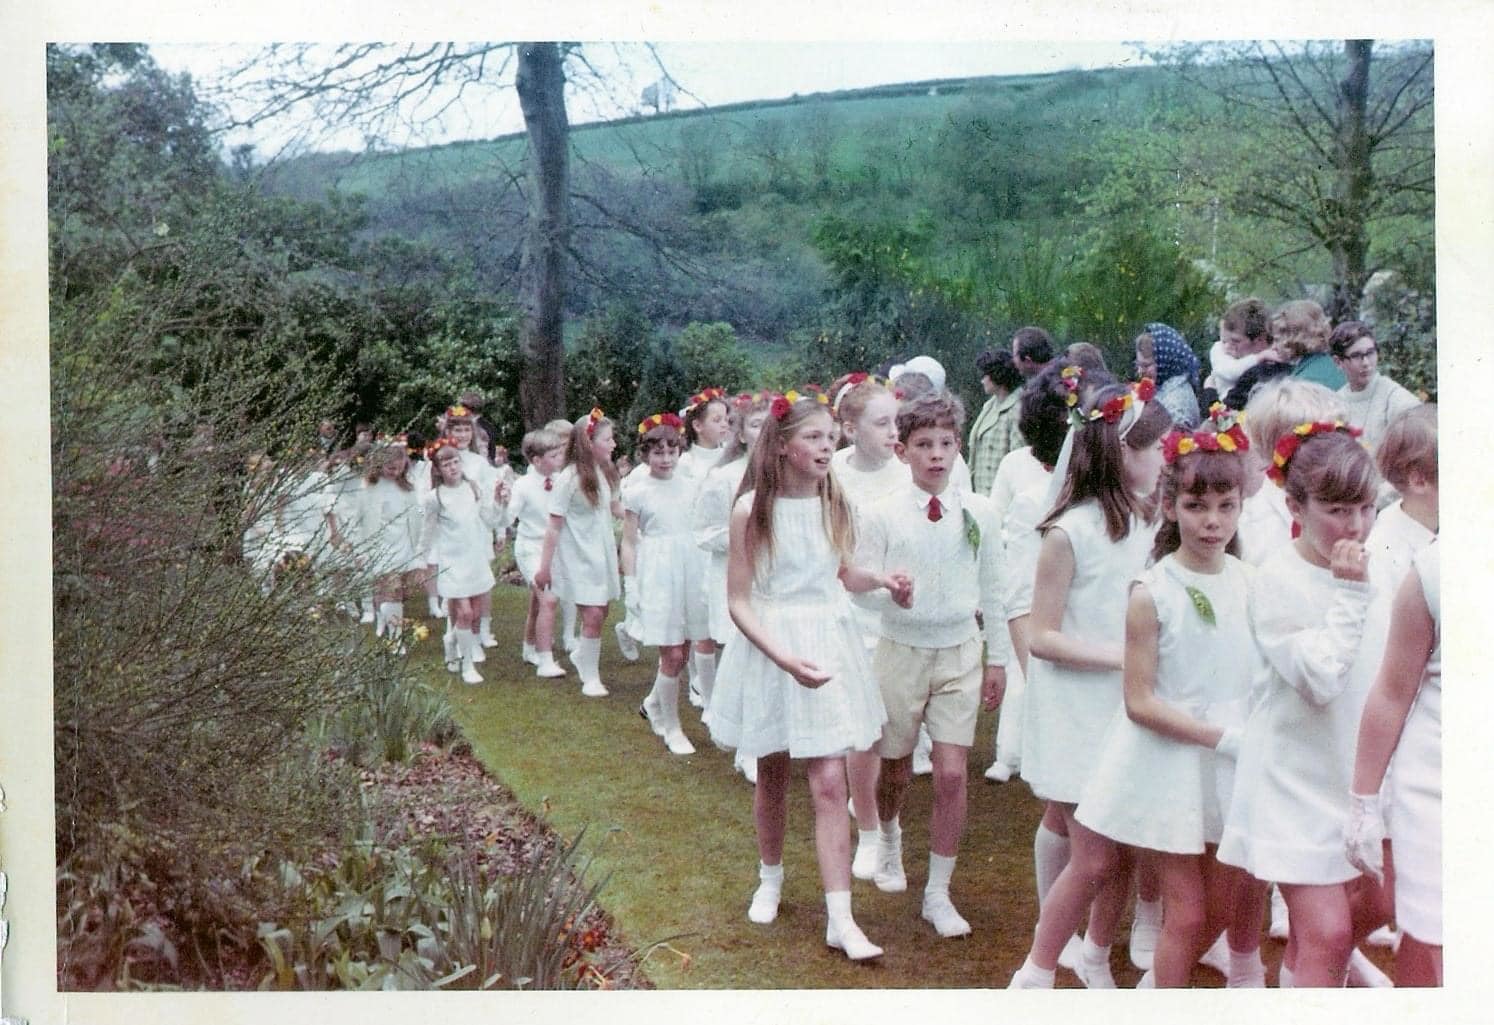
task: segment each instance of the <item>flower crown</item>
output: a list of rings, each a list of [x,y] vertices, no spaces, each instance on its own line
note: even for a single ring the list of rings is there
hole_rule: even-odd
[[[1306,439],[1315,435],[1342,431],[1357,439],[1363,434],[1362,429],[1347,424],[1341,420],[1304,422],[1297,425],[1279,439],[1274,448],[1271,465],[1266,468],[1266,475],[1280,487],[1285,487],[1287,470],[1290,462]]]
[[[474,414],[464,406],[459,403],[448,408],[445,414],[448,419],[455,418],[473,418]]]
[[[1236,453],[1249,451],[1249,440],[1243,428],[1244,413],[1230,410],[1221,403],[1215,402],[1209,408],[1209,422],[1215,429],[1194,431],[1173,430],[1163,440],[1165,464],[1171,465],[1180,457],[1196,451]]]
[[[892,384],[885,379],[869,373],[858,371],[850,374],[845,382],[837,391],[831,404],[832,413],[838,416],[840,405],[847,394],[859,384],[870,381],[874,384],[890,390]]]
[[[585,429],[588,438],[592,437],[598,424],[605,419],[605,415],[600,407],[594,407],[590,411],[586,418]]]
[[[444,448],[451,448],[460,452],[462,449],[461,445],[452,437],[443,435],[432,442],[425,449],[426,458],[433,461],[437,453]]]
[[[770,413],[776,421],[782,421],[788,414],[794,404],[802,399],[812,399],[822,405],[829,405],[829,396],[817,385],[810,384],[804,386],[805,392],[792,389],[774,398],[770,407]]]
[[[639,423],[637,430],[640,436],[646,435],[650,431],[659,427],[669,427],[677,431],[683,431],[683,423],[677,415],[671,412],[664,412],[651,415]]]
[[[1071,426],[1081,428],[1088,424],[1102,421],[1111,425],[1119,424],[1128,411],[1142,406],[1156,395],[1154,382],[1148,377],[1131,384],[1129,389],[1121,395],[1114,396],[1085,414],[1078,409],[1078,384],[1083,372],[1077,367],[1065,367],[1060,376],[1069,393],[1064,400],[1069,409],[1068,415]]]
[[[704,388],[689,399],[683,412],[689,413],[713,401],[726,401],[726,394],[723,388],[717,387]]]

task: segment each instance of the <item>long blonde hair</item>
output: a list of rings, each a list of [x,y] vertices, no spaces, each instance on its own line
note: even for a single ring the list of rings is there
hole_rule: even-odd
[[[771,565],[774,553],[772,530],[774,505],[782,486],[783,457],[779,450],[781,444],[792,439],[808,420],[817,415],[830,416],[829,407],[811,395],[795,400],[781,419],[771,414],[766,418],[762,431],[751,451],[751,461],[743,483],[751,479],[753,498],[745,534],[746,553],[750,564],[757,567],[760,555],[766,555],[766,564]],[[849,560],[855,547],[855,529],[850,507],[831,473],[817,485],[825,533],[843,561]]]
[[[593,453],[592,440],[595,432],[607,428],[615,429],[612,421],[604,416],[592,421],[589,414],[580,418],[572,425],[567,454],[567,463],[575,467],[580,490],[588,503],[595,507],[599,504],[600,492],[599,476],[604,477],[615,496],[618,485],[618,471],[610,459],[600,464]]]

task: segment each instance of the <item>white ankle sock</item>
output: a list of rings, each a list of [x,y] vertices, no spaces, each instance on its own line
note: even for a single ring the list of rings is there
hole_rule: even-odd
[[[1137,924],[1150,925],[1159,929],[1162,921],[1162,903],[1160,899],[1151,901],[1142,900],[1138,895],[1134,908],[1133,922]]]
[[[833,921],[845,921],[851,919],[851,894],[849,890],[826,892],[825,897],[828,917]]]
[[[929,858],[929,869],[926,892],[939,890],[948,891],[951,877],[957,857],[951,856],[941,856],[931,851]]]
[[[759,879],[761,884],[775,885],[780,890],[784,876],[783,864],[769,865],[760,861],[759,866]]]
[[[1229,978],[1245,978],[1263,969],[1264,965],[1258,949],[1245,952],[1239,952],[1229,947]]]
[[[1082,956],[1085,961],[1094,964],[1108,963],[1110,955],[1110,945],[1101,946],[1092,942],[1087,931],[1082,943]]]
[[[1278,988],[1294,988],[1293,974],[1290,968],[1283,962],[1280,967]]]
[[[537,659],[539,655],[535,647],[527,641],[522,643],[521,657],[526,661],[533,659]]]
[[[900,844],[901,831],[899,818],[896,817],[890,820],[881,820],[879,824],[879,834],[881,839],[890,844]]]
[[[873,844],[877,842],[881,834],[879,829],[861,830],[858,827],[858,844],[862,845]]]
[[[1041,906],[1047,894],[1069,860],[1070,842],[1068,837],[1053,832],[1040,822],[1034,837],[1034,857],[1039,906]]]
[[[1055,980],[1056,969],[1044,969],[1037,965],[1029,953],[1020,970],[1022,974],[1032,981],[1042,983],[1051,989]]]

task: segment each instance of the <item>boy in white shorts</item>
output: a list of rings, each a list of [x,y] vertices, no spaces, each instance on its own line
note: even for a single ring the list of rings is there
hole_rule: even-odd
[[[555,661],[552,648],[557,600],[552,591],[533,588],[533,577],[538,565],[549,518],[549,492],[554,477],[563,466],[569,436],[546,427],[527,432],[522,441],[522,452],[529,465],[528,472],[513,484],[508,510],[511,522],[517,524],[514,548],[516,564],[530,589],[530,599],[526,621],[522,655],[524,661],[536,667],[536,675],[543,678],[560,678],[567,672]]]
[[[915,578],[912,607],[903,610],[888,600],[867,602],[881,613],[880,638],[873,664],[888,716],[879,747],[882,760],[878,791],[880,827],[878,867],[873,880],[880,890],[897,893],[908,886],[902,864],[899,813],[911,776],[911,759],[921,723],[933,738],[933,795],[929,871],[921,913],[943,938],[967,935],[972,930],[950,901],[949,885],[965,821],[967,760],[981,703],[995,708],[1005,688],[1005,666],[1010,657],[1000,585],[1000,531],[990,499],[949,485],[963,432],[964,411],[959,399],[942,390],[906,401],[897,416],[897,456],[910,466],[912,481],[870,505],[858,529],[856,564],[880,572],[903,567]],[[985,635],[984,654],[975,612],[981,609]]]

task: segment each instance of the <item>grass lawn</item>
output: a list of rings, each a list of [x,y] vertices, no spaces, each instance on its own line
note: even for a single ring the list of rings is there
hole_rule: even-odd
[[[983,714],[971,759],[968,824],[952,889],[953,900],[973,926],[972,937],[943,941],[919,918],[919,901],[927,872],[929,777],[916,777],[903,818],[907,893],[886,895],[864,881],[853,882],[853,908],[859,924],[888,953],[876,964],[856,965],[823,945],[823,898],[814,856],[809,796],[800,764],[791,790],[783,899],[778,921],[765,927],[749,923],[744,912],[757,881],[751,787],[732,768],[732,755],[713,747],[695,709],[682,706],[685,731],[699,751],[690,757],[670,756],[636,711],[656,671],[649,648],[636,664],[621,659],[608,620],[600,672],[612,695],[603,699],[582,698],[574,671],[560,681],[541,681],[518,659],[526,591],[502,585],[494,592],[494,632],[501,642],[480,668],[487,683],[469,688],[444,672],[435,635],[411,657],[427,663],[431,681],[447,689],[477,756],[489,771],[566,838],[588,826],[586,845],[596,852],[596,866],[611,875],[599,898],[633,947],[678,936],[649,957],[645,973],[658,987],[747,989],[895,987],[1002,988],[1024,958],[1036,920],[1031,844],[1041,807],[1020,780],[994,786],[980,777],[990,758],[994,717]],[[1113,970],[1120,987],[1133,986],[1139,975],[1126,960],[1124,925],[1114,948]],[[1268,978],[1274,979],[1281,943],[1265,941]],[[1220,976],[1198,968],[1195,985],[1221,986]],[[1058,986],[1079,986],[1072,973],[1060,970]]]

